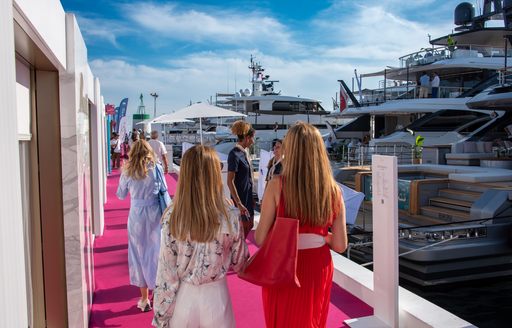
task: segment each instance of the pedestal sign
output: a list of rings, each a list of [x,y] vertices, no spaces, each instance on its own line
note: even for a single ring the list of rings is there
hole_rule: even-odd
[[[398,327],[398,318],[399,314],[398,307],[398,191],[397,158],[394,156],[372,155],[372,187],[373,195],[372,200],[373,222],[373,275],[374,279],[373,302],[374,315],[366,317],[347,320],[345,322],[351,327]]]

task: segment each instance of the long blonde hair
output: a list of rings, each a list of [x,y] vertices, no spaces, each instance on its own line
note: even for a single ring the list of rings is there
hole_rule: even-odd
[[[323,140],[318,129],[309,124],[303,122],[299,122],[289,129],[283,142],[282,151],[284,156],[283,163],[283,194],[285,202],[285,211],[288,216],[298,218],[302,224],[314,226],[324,226],[333,216],[338,214],[341,207],[341,200],[339,196],[339,189],[332,175],[332,171]]]
[[[156,162],[154,157],[152,148],[146,141],[141,139],[133,143],[129,152],[129,160],[123,165],[123,169],[126,174],[131,177],[137,180],[142,180],[148,176],[148,165],[154,167]]]
[[[221,218],[228,218],[222,182],[220,161],[214,149],[200,145],[196,145],[185,152],[182,158],[179,179],[173,203],[173,208],[169,218],[170,232],[177,240],[188,240],[200,242],[210,242],[217,235],[221,225]]]

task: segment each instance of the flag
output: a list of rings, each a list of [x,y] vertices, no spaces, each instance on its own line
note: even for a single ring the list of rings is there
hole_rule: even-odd
[[[347,108],[348,104],[348,95],[345,91],[342,85],[340,85],[340,93],[339,108],[340,112]]]

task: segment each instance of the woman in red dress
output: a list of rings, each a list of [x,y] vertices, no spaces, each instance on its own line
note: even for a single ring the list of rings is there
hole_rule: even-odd
[[[301,287],[273,288],[263,287],[262,294],[266,327],[326,327],[333,273],[333,266],[330,249],[341,253],[347,248],[347,239],[345,219],[345,209],[340,190],[335,181],[320,132],[312,125],[301,122],[289,129],[283,144],[283,170],[280,177],[278,176],[269,181],[263,200],[260,219],[255,235],[256,242],[262,245],[277,215],[294,218],[300,221],[298,244],[297,274]],[[279,207],[281,213],[276,213]]]

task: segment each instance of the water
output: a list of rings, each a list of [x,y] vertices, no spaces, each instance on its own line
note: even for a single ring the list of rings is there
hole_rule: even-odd
[[[512,316],[512,277],[504,277],[463,283],[439,286],[425,288],[410,284],[406,281],[400,281],[401,286],[437,305],[473,324],[481,328],[487,328],[510,327]]]

